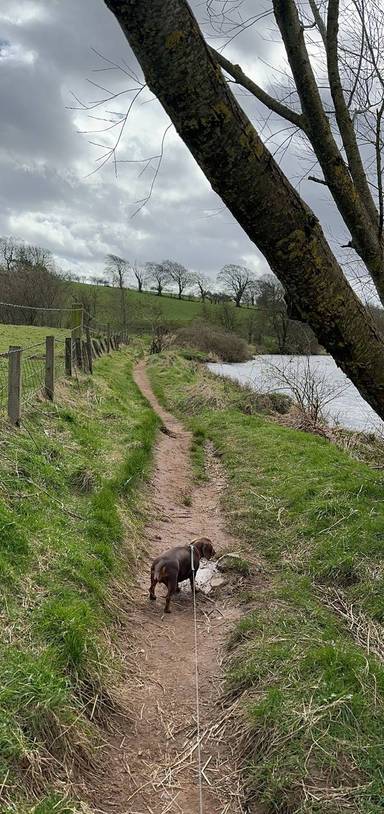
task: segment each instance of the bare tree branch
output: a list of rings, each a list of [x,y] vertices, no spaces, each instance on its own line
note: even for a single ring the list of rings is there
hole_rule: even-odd
[[[236,83],[242,86],[273,112],[289,121],[297,127],[305,131],[305,119],[303,115],[297,113],[272,97],[261,88],[247,76],[239,65],[235,65],[215,49],[211,48],[211,52],[215,59],[226,72],[234,79]]]
[[[335,108],[336,119],[342,139],[350,170],[356,189],[360,197],[360,203],[366,208],[368,216],[375,227],[377,226],[377,211],[369,187],[357,143],[354,129],[347,104],[345,100],[339,72],[338,47],[339,0],[329,0],[328,5],[326,46],[328,73],[331,93]]]

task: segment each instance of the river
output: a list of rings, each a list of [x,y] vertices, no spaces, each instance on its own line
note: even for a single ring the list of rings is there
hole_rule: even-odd
[[[348,378],[337,366],[331,356],[302,356],[258,355],[248,362],[231,364],[208,364],[208,368],[214,373],[225,376],[247,385],[260,392],[284,392],[291,395],[291,388],[283,383],[280,371],[285,371],[288,378],[297,380],[304,376],[308,364],[315,381],[325,394],[325,400],[330,400],[323,409],[324,416],[330,424],[337,424],[352,430],[384,433],[384,423],[360,394]]]

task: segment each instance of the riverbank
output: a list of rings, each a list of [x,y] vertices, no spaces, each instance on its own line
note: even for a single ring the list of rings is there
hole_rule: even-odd
[[[250,811],[281,812],[344,812],[352,810],[367,814],[378,814],[382,807],[384,749],[382,739],[384,720],[384,618],[383,507],[384,476],[320,437],[284,428],[260,414],[246,415],[235,402],[233,382],[226,389],[221,379],[214,380],[201,366],[172,353],[151,359],[150,372],[153,389],[167,408],[181,416],[194,433],[192,452],[196,478],[204,480],[204,446],[209,440],[224,467],[228,483],[222,503],[228,529],[242,541],[244,559],[262,558],[265,583],[253,590],[254,575],[240,599],[245,614],[231,640],[227,666],[227,702],[231,726],[227,736],[236,738],[244,763],[244,774]]]
[[[384,435],[384,423],[364,399],[349,379],[336,365],[332,357],[328,355],[295,356],[267,354],[259,354],[249,361],[238,364],[210,364],[209,369],[216,374],[225,376],[258,392],[282,392],[304,401],[311,402],[321,409],[325,418],[331,426],[339,426],[353,431],[366,432],[373,432]]]

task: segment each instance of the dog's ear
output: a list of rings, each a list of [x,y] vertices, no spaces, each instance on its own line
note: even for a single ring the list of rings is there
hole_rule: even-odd
[[[202,554],[204,558],[209,559],[212,557],[213,553],[213,547],[211,541],[207,538],[203,545],[202,550]]]

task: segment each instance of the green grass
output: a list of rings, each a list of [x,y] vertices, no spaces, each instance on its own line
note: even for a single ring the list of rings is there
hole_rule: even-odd
[[[139,292],[127,288],[126,294],[128,330],[136,334],[150,333],[152,323],[160,318],[165,321],[171,329],[179,328],[194,320],[199,319],[216,326],[223,330],[229,329],[223,317],[223,306],[207,302],[203,303],[197,300],[181,300],[165,295],[159,297],[150,292]],[[121,325],[121,316],[120,293],[117,288],[91,285],[80,283],[71,283],[68,290],[69,299],[82,301],[88,311],[95,315],[95,319],[101,322],[110,323],[118,329]],[[226,305],[232,315],[233,331],[249,341],[256,342],[260,351],[277,352],[276,340],[270,335],[264,312],[246,308],[236,308],[232,302]],[[252,323],[252,337],[249,336],[249,331]]]
[[[68,330],[56,328],[38,327],[31,326],[0,324],[0,353],[7,351],[10,345],[27,347],[36,343],[44,342],[47,335],[54,335],[59,338],[64,338],[69,335]]]
[[[65,779],[64,766],[90,752],[98,730],[89,718],[94,702],[96,715],[102,711],[111,671],[119,665],[106,643],[104,632],[116,615],[117,600],[113,595],[113,579],[123,577],[127,581],[140,548],[144,516],[137,488],[150,472],[152,447],[159,422],[139,393],[132,380],[132,366],[137,352],[134,346],[95,362],[95,377],[58,385],[56,404],[39,404],[25,416],[23,427],[17,432],[2,426],[2,444],[0,452],[0,784],[9,811],[49,814],[78,810],[53,793],[58,780]]]
[[[354,459],[322,438],[282,427],[262,415],[247,415],[234,404],[232,385],[227,389],[192,362],[165,355],[151,361],[150,372],[156,392],[167,407],[177,411],[200,436],[212,442],[229,479],[223,504],[229,528],[244,544],[244,557],[251,551],[263,558],[268,577],[254,600],[254,610],[239,623],[230,643],[227,680],[228,704],[242,695],[239,726],[246,759],[245,779],[250,806],[263,804],[266,814],[313,814],[355,811],[361,814],[378,814],[382,809],[384,773],[384,666],[358,643],[366,640],[370,628],[371,652],[381,643],[384,618],[384,535],[383,474]],[[337,599],[353,612],[349,623],[330,607]],[[193,411],[187,410],[193,393]]]

